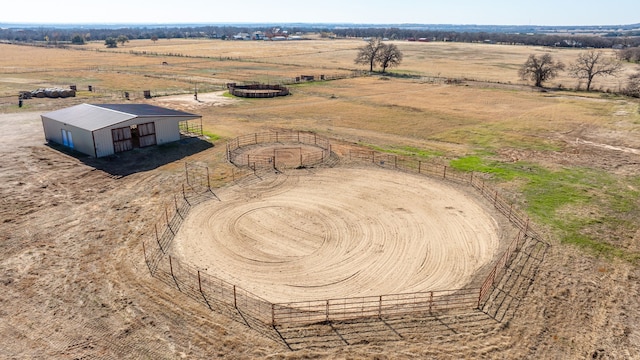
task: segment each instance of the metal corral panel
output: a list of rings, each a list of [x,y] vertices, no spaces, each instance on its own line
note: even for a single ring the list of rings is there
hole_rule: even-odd
[[[62,130],[72,133],[73,145],[73,149],[80,152],[91,156],[95,156],[92,136],[90,131],[67,124],[42,116],[42,120],[46,141],[63,145],[64,141],[62,135]]]

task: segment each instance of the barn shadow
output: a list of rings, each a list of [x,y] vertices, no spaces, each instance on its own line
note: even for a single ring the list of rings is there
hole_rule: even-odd
[[[170,143],[142,148],[135,148],[132,150],[101,158],[95,158],[54,143],[48,143],[47,146],[73,157],[77,159],[86,165],[105,172],[116,178],[124,177],[139,172],[148,171],[206,150],[214,146],[211,142],[199,137],[185,137],[178,141]]]

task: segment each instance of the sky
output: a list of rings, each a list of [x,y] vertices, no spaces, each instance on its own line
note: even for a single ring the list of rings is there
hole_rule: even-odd
[[[25,1],[9,0],[0,5],[0,23],[75,24],[171,24],[198,23],[340,23],[363,24],[405,24],[409,23],[430,24],[485,25],[619,25],[640,23],[640,0],[531,0],[527,1],[513,0],[361,0],[224,0],[155,0],[151,1],[129,0],[104,0],[100,1],[82,0],[31,0]]]

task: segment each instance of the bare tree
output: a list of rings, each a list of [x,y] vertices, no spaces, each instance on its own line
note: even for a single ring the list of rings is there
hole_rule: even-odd
[[[591,50],[579,55],[575,63],[571,64],[569,70],[572,76],[581,79],[586,79],[587,83],[586,90],[590,92],[592,81],[595,76],[612,76],[618,73],[622,69],[622,64],[618,61],[612,58],[606,58],[602,51]]]
[[[562,62],[554,60],[551,55],[545,54],[539,57],[533,54],[531,54],[527,60],[519,70],[518,72],[520,77],[524,80],[530,79],[534,81],[536,87],[542,87],[542,83],[545,81],[550,80],[556,77],[560,71],[564,70],[565,66]]]
[[[403,55],[398,49],[396,45],[392,44],[383,44],[381,51],[379,51],[376,57],[376,61],[379,63],[382,68],[382,73],[384,73],[388,67],[392,67],[397,66],[402,62]]]
[[[623,91],[624,95],[640,98],[640,71],[637,72],[629,76],[627,85]]]
[[[355,64],[368,64],[370,67],[370,71],[372,72],[375,63],[379,53],[380,53],[385,45],[380,38],[373,38],[364,46],[358,49],[359,52],[355,60]]]

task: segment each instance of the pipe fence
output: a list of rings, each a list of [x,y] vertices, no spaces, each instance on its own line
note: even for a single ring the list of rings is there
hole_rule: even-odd
[[[179,131],[184,134],[189,135],[201,136],[204,134],[203,131],[202,119],[201,117],[199,123],[197,122],[186,120],[188,121],[183,121],[179,122]]]
[[[346,154],[350,160],[355,161],[371,162],[374,165],[385,168],[426,175],[428,176],[462,184],[470,185],[487,200],[514,225],[517,229],[521,231],[527,236],[543,242],[541,235],[531,227],[529,217],[516,209],[515,204],[499,194],[498,190],[492,188],[483,177],[474,172],[463,172],[448,166],[430,161],[420,160],[413,158],[363,149],[356,149],[348,148]]]
[[[257,133],[240,136],[232,140],[227,142],[226,149],[227,160],[237,166],[246,166],[255,171],[259,169],[274,169],[295,168],[316,165],[322,163],[331,156],[331,144],[329,140],[314,133],[298,131],[289,131],[287,132],[273,132]],[[309,145],[317,148],[317,150],[304,149],[300,147],[284,148],[286,147],[276,148],[273,151],[273,155],[256,154],[246,150],[250,147],[263,145],[264,144],[300,144]],[[298,150],[298,154],[294,157],[284,152],[287,150]]]
[[[318,323],[375,317],[379,318],[424,313],[434,314],[459,309],[471,310],[477,308],[478,298],[478,289],[461,289],[459,290],[448,290],[373,296],[357,297],[300,302],[280,303],[272,305],[272,325],[277,326]]]
[[[179,291],[193,299],[206,305],[212,310],[223,308],[239,310],[244,316],[248,316],[265,324],[271,324],[272,304],[254,294],[228,282],[201,271],[194,267],[179,261],[169,255],[156,270],[155,276],[163,279],[169,284],[176,287]]]
[[[480,287],[478,299],[478,308],[482,308],[482,306],[496,284],[501,278],[507,270],[509,266],[508,266],[514,255],[520,248],[522,244],[526,241],[526,237],[520,232],[514,240],[510,244],[501,257],[497,261],[485,279]]]
[[[191,207],[200,202],[217,199],[210,186],[209,171],[206,166],[185,163],[185,174],[187,185],[182,187],[180,195],[174,195],[172,206],[165,206],[153,230],[152,239],[143,239],[143,249],[146,262],[152,275],[164,281],[190,297],[205,304],[213,310],[223,307],[239,312],[269,326],[299,325],[375,317],[379,318],[424,313],[432,314],[456,310],[483,310],[491,300],[491,295],[510,268],[512,259],[527,241],[534,240],[545,247],[549,246],[531,226],[528,218],[514,207],[514,203],[507,200],[475,173],[461,172],[441,164],[351,147],[341,146],[339,151],[353,161],[370,162],[377,166],[415,173],[469,185],[485,198],[520,231],[491,269],[479,288],[471,288],[410,293],[282,303],[272,303],[246,290],[182,262],[172,257],[169,250],[174,237]],[[271,142],[280,143],[296,142],[316,145],[330,151],[331,145],[328,139],[306,132],[271,132],[246,135],[227,142],[227,159],[242,158],[238,150],[244,147]],[[233,182],[238,181],[254,174],[250,172],[233,174]],[[262,161],[275,163],[275,159],[266,156]],[[253,158],[253,169],[255,173],[257,158]]]

